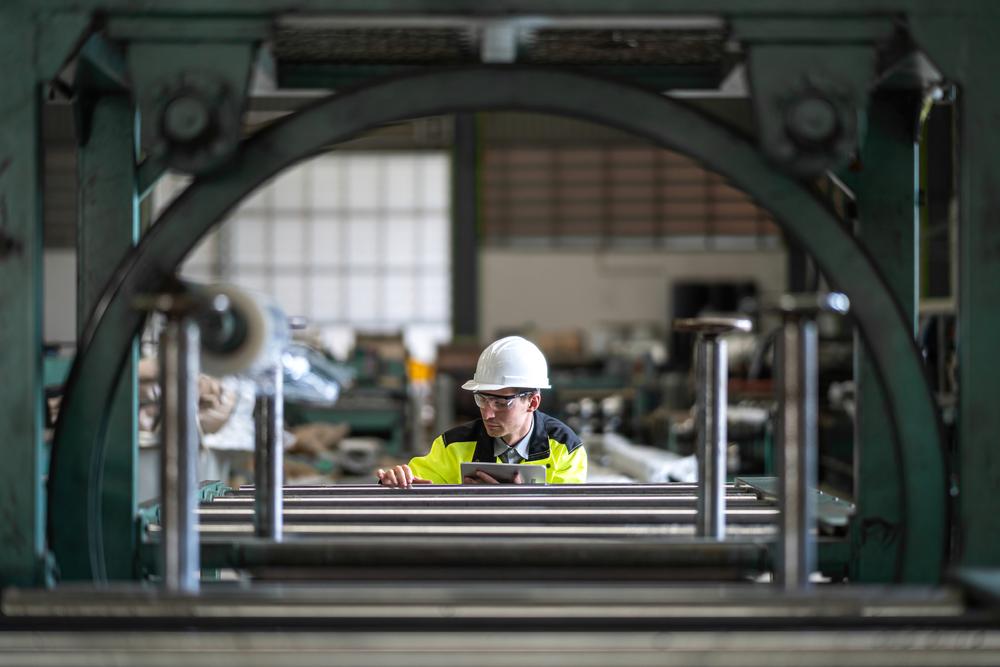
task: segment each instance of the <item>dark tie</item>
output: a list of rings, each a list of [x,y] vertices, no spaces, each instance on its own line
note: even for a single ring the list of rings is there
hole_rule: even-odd
[[[508,445],[507,446],[506,450],[500,454],[497,458],[504,462],[511,463],[515,462],[521,458],[514,446]]]

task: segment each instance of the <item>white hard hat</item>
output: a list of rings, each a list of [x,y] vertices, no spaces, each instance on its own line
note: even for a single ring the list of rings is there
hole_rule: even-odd
[[[493,342],[481,353],[473,379],[463,384],[462,388],[471,391],[491,391],[509,387],[520,388],[550,388],[545,357],[535,344],[519,336],[510,336]]]

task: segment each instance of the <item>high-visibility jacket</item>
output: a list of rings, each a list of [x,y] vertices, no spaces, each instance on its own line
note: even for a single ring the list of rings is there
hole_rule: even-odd
[[[414,475],[438,484],[462,484],[460,465],[464,462],[501,462],[494,454],[494,440],[487,432],[481,419],[452,428],[435,439],[428,454],[414,458],[408,463]],[[587,455],[581,439],[560,420],[535,410],[533,427],[528,446],[528,458],[519,463],[546,466],[546,483],[584,483],[587,476]]]

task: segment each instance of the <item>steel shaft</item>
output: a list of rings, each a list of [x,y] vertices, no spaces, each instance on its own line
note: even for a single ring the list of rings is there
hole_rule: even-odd
[[[725,341],[720,338],[722,334],[736,330],[748,331],[751,326],[749,320],[738,318],[722,318],[708,317],[678,320],[674,325],[677,330],[697,333],[696,352],[696,413],[698,480],[696,535],[722,541],[726,534],[726,498],[725,494],[727,431],[726,418],[728,370]]]
[[[775,582],[786,590],[808,588],[810,574],[816,570],[816,498],[813,492],[817,485],[818,427],[818,340],[816,317],[821,312],[846,313],[849,307],[848,297],[838,293],[785,295],[780,304],[783,322],[778,348],[779,403],[777,456],[779,475],[780,534],[776,560]]]
[[[725,512],[726,504],[725,492],[727,431],[726,427],[727,377],[726,343],[715,335],[701,335],[697,345],[697,412],[699,491],[697,495],[697,535],[721,540],[725,538],[726,524]]]
[[[197,418],[199,360],[199,329],[189,317],[169,317],[160,339],[160,375],[162,387],[161,420],[161,522],[163,529],[161,548],[163,563],[163,585],[167,591],[185,593],[197,592],[199,586],[199,543],[196,508],[198,499],[197,476],[197,449],[198,443]]]
[[[777,455],[780,475],[779,480],[780,535],[777,582],[787,589],[807,587],[810,573],[815,569],[815,543],[811,535],[815,522],[815,502],[811,491],[816,485],[817,409],[816,329],[814,321],[793,319],[784,323],[780,344],[780,358],[781,370],[779,445]]]
[[[256,535],[276,541],[282,541],[283,519],[283,372],[280,363],[275,365],[258,384],[258,395],[255,406],[255,471],[254,518]]]

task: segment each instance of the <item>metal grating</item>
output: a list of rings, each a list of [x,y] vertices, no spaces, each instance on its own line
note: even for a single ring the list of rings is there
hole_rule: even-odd
[[[481,29],[473,25],[429,26],[366,26],[336,27],[327,25],[309,26],[296,24],[279,26],[275,36],[274,55],[281,63],[379,64],[455,64],[480,62]],[[519,62],[538,64],[599,65],[721,65],[726,59],[726,40],[724,31],[718,30],[552,28],[521,30]]]
[[[478,52],[470,37],[468,30],[459,28],[366,28],[362,29],[322,28],[306,30],[286,27],[277,29],[274,51],[277,60],[285,62],[327,62],[353,64],[395,63],[406,64],[450,64],[474,62],[478,61]]]
[[[655,30],[542,29],[532,33],[522,61],[536,64],[655,65],[691,65],[722,64],[725,54],[725,38],[722,32],[710,31],[686,32]]]

